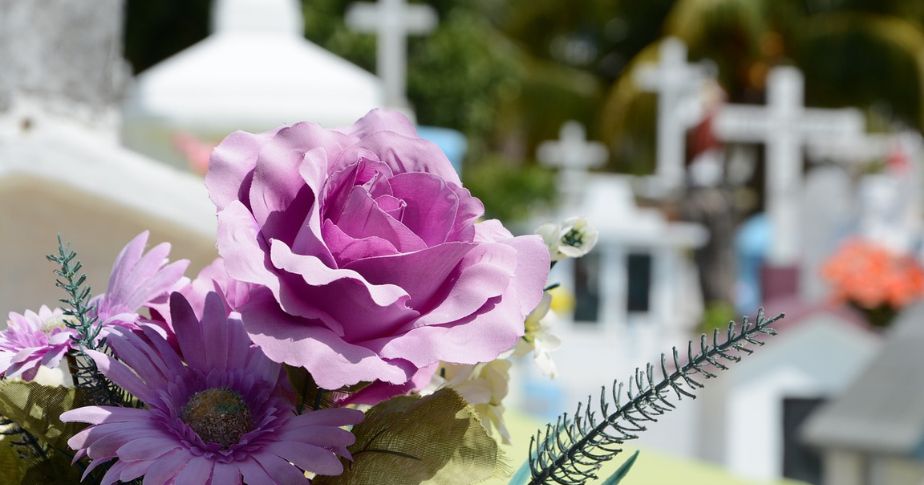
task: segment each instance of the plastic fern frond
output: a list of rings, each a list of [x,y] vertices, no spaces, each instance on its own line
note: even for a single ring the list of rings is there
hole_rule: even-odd
[[[64,324],[77,332],[73,338],[77,354],[69,353],[68,360],[75,388],[83,392],[87,404],[108,405],[124,405],[132,400],[127,393],[104,376],[98,369],[95,363],[83,350],[89,349],[108,353],[108,349],[104,342],[99,338],[102,327],[91,299],[92,291],[90,286],[86,284],[87,277],[82,271],[82,264],[77,257],[77,253],[65,245],[59,235],[57,254],[48,255],[47,259],[59,266],[54,271],[56,277],[56,286],[64,290],[66,297],[59,300],[63,305],[64,314],[69,317]]]
[[[717,372],[729,369],[728,364],[740,361],[742,356],[753,353],[752,347],[765,344],[758,337],[777,334],[769,325],[782,318],[783,314],[768,319],[760,309],[755,322],[750,322],[745,316],[739,330],[734,322],[730,322],[723,342],[717,328],[712,335],[711,343],[705,334],[701,336],[698,347],[691,340],[687,347],[686,364],[681,364],[680,352],[674,347],[671,355],[673,372],[668,369],[668,357],[661,354],[659,378],[653,364],[648,364],[645,370],[638,369],[625,383],[616,381],[608,394],[606,386],[602,387],[598,403],[589,395],[586,403],[579,403],[573,415],[565,413],[532,436],[529,453],[530,485],[552,483],[564,485],[578,485],[597,478],[596,473],[602,465],[622,451],[620,446],[646,429],[646,422],[656,422],[658,417],[675,408],[674,401],[695,397],[694,392],[705,386],[698,379],[715,378]]]

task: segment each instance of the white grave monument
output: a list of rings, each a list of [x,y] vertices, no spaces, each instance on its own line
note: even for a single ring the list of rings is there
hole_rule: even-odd
[[[578,205],[561,214],[561,218],[580,213],[599,231],[599,242],[591,253],[578,260],[565,260],[556,265],[550,278],[575,295],[576,305],[573,314],[561,316],[552,331],[561,338],[562,346],[552,354],[558,368],[558,376],[550,385],[558,386],[567,407],[584,398],[601,384],[600,369],[607,369],[607,376],[624,376],[635,366],[656,358],[658,353],[673,344],[685,343],[702,314],[703,306],[696,268],[689,256],[690,249],[701,246],[708,238],[705,228],[697,224],[669,222],[657,209],[637,207],[629,177],[609,174],[592,174],[585,177],[581,189],[585,195]],[[666,440],[654,439],[658,445],[671,446]],[[520,394],[524,400],[542,397]]]
[[[681,187],[684,181],[685,154],[685,140],[687,131],[704,117],[703,92],[707,84],[713,77],[713,67],[707,63],[692,64],[687,62],[687,50],[683,42],[675,38],[667,38],[661,42],[659,50],[660,54],[658,64],[641,66],[636,74],[635,81],[642,89],[657,92],[657,160],[655,178],[664,189],[669,190]]]
[[[124,106],[125,124],[122,138],[127,146],[150,156],[183,167],[187,162],[174,142],[177,136],[187,134],[215,144],[232,130],[265,131],[283,124],[307,120],[329,127],[347,126],[373,108],[382,106],[385,102],[383,85],[375,76],[304,39],[302,13],[298,0],[214,0],[213,31],[211,36],[142,73],[131,88]]]
[[[770,71],[767,82],[767,106],[739,105],[730,104],[723,107],[716,117],[714,127],[716,134],[722,141],[736,143],[764,143],[766,148],[766,210],[773,228],[773,240],[769,257],[769,263],[779,266],[790,266],[797,263],[799,254],[799,209],[803,161],[802,150],[807,145],[832,143],[862,135],[864,127],[864,118],[859,111],[852,109],[826,109],[804,108],[804,80],[800,71],[791,67],[777,67]]]
[[[346,14],[346,25],[359,31],[374,33],[377,37],[377,73],[383,80],[385,87],[385,105],[394,108],[407,108],[408,104],[405,98],[407,62],[407,36],[411,34],[424,34],[434,30],[438,21],[437,16],[432,7],[425,5],[407,5],[404,0],[381,0],[377,3],[359,3],[351,5]]]
[[[562,125],[558,141],[547,141],[540,144],[537,151],[537,157],[542,164],[559,168],[559,189],[563,196],[563,208],[570,210],[580,203],[580,197],[584,190],[588,169],[602,166],[608,158],[608,152],[604,144],[587,140],[584,127],[579,123],[572,120]]]
[[[122,148],[117,144],[115,116],[125,66],[119,54],[121,42],[121,0],[105,0],[77,3],[70,0],[31,2],[0,0],[0,64],[13,67],[3,73],[5,82],[0,89],[0,125],[0,268],[0,314],[37,308],[43,303],[54,307],[63,295],[54,285],[53,268],[44,257],[55,250],[58,233],[77,250],[94,292],[103,292],[114,259],[124,244],[143,230],[151,230],[150,242],[172,241],[174,247],[171,257],[192,259],[194,272],[217,256],[214,247],[215,211],[200,180]]]

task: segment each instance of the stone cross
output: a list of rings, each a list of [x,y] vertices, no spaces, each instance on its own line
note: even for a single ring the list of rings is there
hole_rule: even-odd
[[[377,34],[377,73],[384,82],[386,104],[390,107],[403,108],[407,106],[405,95],[407,54],[406,37],[410,34],[423,34],[431,31],[436,27],[438,20],[434,8],[424,5],[407,5],[404,0],[381,0],[377,3],[359,3],[351,5],[346,13],[346,22],[348,26],[362,32],[371,32]]]
[[[608,151],[603,143],[587,141],[584,127],[576,121],[568,121],[560,128],[559,141],[547,141],[540,144],[537,151],[537,158],[545,165],[560,168],[560,189],[565,196],[566,205],[576,203],[576,197],[581,193],[585,175],[588,169],[602,166],[608,157]]]
[[[656,92],[658,96],[657,129],[657,155],[656,176],[667,189],[679,187],[684,181],[685,143],[686,130],[695,125],[704,116],[701,92],[705,84],[711,77],[711,67],[706,63],[692,64],[687,62],[687,50],[683,42],[675,38],[667,38],[660,44],[658,65],[649,64],[641,66],[634,80],[643,90]]]
[[[724,105],[716,117],[714,127],[717,137],[724,142],[765,143],[766,185],[765,207],[774,233],[769,256],[770,263],[779,266],[791,266],[797,262],[800,251],[799,226],[802,174],[802,148],[811,144],[836,143],[841,140],[862,135],[865,122],[861,113],[853,109],[820,109],[804,108],[804,80],[800,71],[792,67],[776,67],[768,75],[767,106],[739,105]]]

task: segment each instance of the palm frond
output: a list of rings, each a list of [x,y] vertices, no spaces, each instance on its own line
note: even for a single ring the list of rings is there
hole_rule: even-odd
[[[662,354],[660,360],[660,378],[656,378],[655,366],[649,363],[644,371],[638,368],[625,384],[616,380],[608,394],[606,386],[602,386],[598,404],[594,405],[592,396],[584,403],[579,403],[573,415],[565,413],[536,433],[530,441],[529,465],[532,476],[529,485],[549,483],[565,485],[578,485],[597,477],[596,473],[602,465],[622,451],[620,446],[646,429],[645,423],[657,421],[658,417],[675,408],[671,394],[678,401],[686,397],[695,398],[694,392],[704,386],[696,377],[706,379],[716,377],[716,372],[729,369],[728,364],[740,361],[743,355],[754,353],[751,347],[765,344],[757,337],[777,334],[769,325],[782,318],[783,314],[768,319],[760,309],[755,322],[751,323],[745,316],[739,331],[734,321],[730,321],[724,341],[720,341],[719,329],[715,329],[710,343],[705,333],[701,336],[698,347],[691,340],[687,347],[686,364],[681,364],[680,353],[675,346],[672,353],[673,372],[668,370],[668,357]]]

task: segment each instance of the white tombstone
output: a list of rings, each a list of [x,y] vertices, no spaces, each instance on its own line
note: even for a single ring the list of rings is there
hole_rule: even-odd
[[[409,34],[424,34],[434,30],[438,21],[436,13],[433,8],[427,5],[407,5],[404,0],[381,0],[377,3],[357,3],[350,6],[346,14],[346,25],[359,31],[376,33],[377,39],[377,73],[382,79],[385,85],[385,102],[387,106],[397,108],[406,108],[408,104],[405,98],[407,62],[407,50],[406,39]]]
[[[820,159],[826,159],[853,165],[875,162],[884,162],[884,169],[879,173],[864,175],[860,180],[857,192],[859,196],[859,212],[858,231],[860,236],[901,253],[911,252],[918,248],[924,234],[924,218],[921,189],[924,164],[924,148],[920,133],[907,132],[870,134],[841,141],[837,144],[810,147],[810,155]]]
[[[0,0],[0,29],[14,41],[9,51],[0,48],[0,64],[25,67],[4,72],[7,83],[0,87],[0,97],[10,100],[5,108],[0,107],[0,269],[0,315],[45,305],[54,306],[63,295],[54,285],[53,267],[44,258],[55,250],[58,233],[77,250],[93,290],[103,292],[114,259],[124,244],[143,230],[151,230],[151,242],[171,241],[174,245],[172,257],[192,259],[194,271],[214,259],[215,211],[200,180],[118,146],[113,113],[118,85],[120,58],[113,56],[121,41],[120,17],[111,14],[121,9],[121,0],[78,3],[67,0],[35,2]],[[55,56],[79,56],[80,62],[59,62]],[[18,60],[10,63],[10,51]],[[71,52],[75,44],[82,49]],[[40,93],[40,99],[29,93]]]
[[[122,135],[126,145],[149,156],[184,167],[187,162],[174,143],[175,136],[186,133],[210,142],[217,142],[232,130],[264,131],[286,123],[307,120],[329,127],[347,126],[370,110],[384,104],[384,89],[380,80],[373,75],[304,39],[302,14],[298,0],[215,0],[213,32],[209,37],[142,73],[130,89],[124,107],[125,124]]]
[[[802,317],[791,315],[779,325],[780,335],[767,340],[767,345],[709,382],[704,390],[699,391],[702,414],[698,420],[699,426],[697,453],[699,458],[714,462],[741,477],[764,482],[783,478],[784,428],[784,398],[833,398],[848,387],[853,380],[874,357],[881,343],[878,336],[844,315],[818,311]]]
[[[588,169],[602,166],[608,158],[608,152],[604,144],[587,140],[584,127],[576,121],[568,121],[560,128],[559,141],[547,141],[540,144],[537,151],[537,159],[545,165],[559,168],[559,189],[563,196],[563,206],[569,210],[579,203],[580,196],[583,192]]]
[[[599,296],[595,321],[581,321],[574,315],[562,315],[554,331],[561,337],[562,345],[553,355],[559,370],[556,385],[561,386],[565,404],[585,399],[587,392],[600,388],[600,368],[606,368],[609,376],[623,376],[634,367],[656,358],[657,353],[673,344],[685,343],[692,328],[698,323],[703,308],[696,267],[688,257],[690,249],[701,246],[708,238],[706,230],[698,224],[670,222],[656,209],[638,207],[635,202],[630,178],[611,174],[594,174],[586,177],[582,188],[586,195],[580,204],[561,216],[580,214],[599,230],[598,244],[591,254],[580,260],[565,260],[556,265],[550,278],[572,292],[576,290],[576,265],[585,264],[595,270],[590,283],[597,288]],[[631,281],[630,255],[648,257],[647,288],[638,288],[639,280]],[[630,308],[630,287],[645,292],[646,309]]]
[[[820,301],[830,295],[830,289],[822,274],[822,268],[829,257],[837,251],[843,240],[851,234],[855,223],[855,211],[854,188],[849,176],[845,169],[839,166],[825,166],[812,169],[807,175],[800,203],[800,232],[802,239],[800,258],[800,292],[805,301]]]
[[[687,49],[683,42],[675,38],[669,38],[662,41],[659,49],[660,57],[657,65],[642,65],[636,74],[635,81],[644,90],[657,92],[657,159],[655,175],[663,189],[675,189],[680,187],[684,182],[685,140],[687,131],[704,117],[703,92],[707,84],[712,78],[712,66],[706,63],[691,64],[687,62]]]
[[[791,67],[777,67],[770,71],[767,82],[767,106],[726,104],[716,116],[714,127],[717,136],[722,141],[736,143],[764,143],[766,147],[766,209],[774,231],[769,260],[774,265],[789,266],[797,263],[799,251],[799,206],[803,159],[802,150],[806,145],[832,143],[863,134],[864,118],[859,111],[852,109],[826,109],[804,108],[803,77],[800,71]]]

